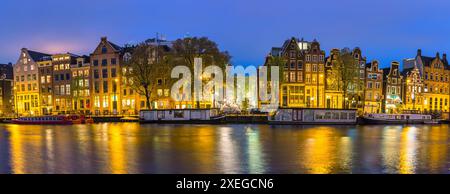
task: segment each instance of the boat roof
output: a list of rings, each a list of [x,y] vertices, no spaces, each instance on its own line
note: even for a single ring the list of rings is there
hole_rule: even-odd
[[[277,109],[290,109],[301,110],[305,109],[303,110],[350,110],[355,111],[358,109],[346,109],[330,108],[291,108],[281,107]]]

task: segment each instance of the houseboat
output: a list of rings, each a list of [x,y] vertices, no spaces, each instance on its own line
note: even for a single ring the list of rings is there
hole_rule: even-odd
[[[432,116],[430,115],[418,114],[367,114],[362,117],[362,122],[365,124],[428,124],[436,122],[432,120]]]
[[[47,125],[45,124],[52,125],[65,125],[76,124],[87,123],[91,123],[91,119],[85,119],[84,116],[76,115],[60,115],[56,116],[46,116],[26,117],[21,117],[17,119],[13,119],[10,123],[17,124],[34,124]]]
[[[219,114],[219,109],[161,109],[157,110],[144,110],[140,111],[140,123],[170,123],[179,124],[190,123],[195,124],[210,123],[208,124],[218,123],[222,122],[225,117]]]
[[[351,125],[357,123],[357,114],[355,109],[334,109],[296,108],[279,108],[276,112],[268,116],[269,124],[347,124]]]

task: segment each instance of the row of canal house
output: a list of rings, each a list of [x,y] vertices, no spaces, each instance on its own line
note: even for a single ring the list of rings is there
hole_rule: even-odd
[[[279,95],[280,107],[295,108],[315,108],[358,109],[359,114],[368,113],[397,113],[407,110],[412,110],[424,112],[449,112],[449,75],[450,69],[445,55],[432,57],[423,56],[419,49],[415,58],[403,60],[403,70],[398,62],[392,62],[388,68],[381,69],[378,61],[367,62],[360,48],[348,49],[332,49],[328,55],[322,50],[318,41],[308,41],[296,38],[290,38],[284,42],[281,47],[273,47],[267,57],[264,65],[269,66],[275,65],[280,66],[280,80]],[[121,114],[135,114],[141,109],[149,107],[158,108],[167,107],[171,87],[165,79],[158,80],[158,99],[151,105],[147,105],[143,97],[138,95],[128,84],[130,80],[121,75],[128,70],[123,67],[123,63],[131,56],[131,48],[118,46],[103,37],[90,55],[78,55],[70,53],[56,54],[48,54],[22,48],[18,61],[14,65],[14,112],[25,115],[57,114],[75,112],[98,115]]]
[[[13,65],[14,79],[14,112],[23,115],[36,115],[59,114],[78,112],[89,114],[101,114],[105,115],[114,114],[137,114],[137,111],[148,106],[143,99],[136,93],[131,88],[127,83],[127,79],[122,76],[123,72],[127,70],[123,68],[123,61],[131,56],[129,48],[119,46],[107,40],[107,37],[102,37],[98,45],[89,56],[85,55],[78,55],[70,53],[54,54],[49,54],[30,50],[25,48],[21,49],[20,57],[17,62]]]
[[[441,57],[438,52],[435,57],[423,56],[419,48],[416,58],[403,60],[403,70],[399,62],[393,61],[388,68],[380,68],[379,62],[375,60],[368,63],[360,48],[348,49],[331,49],[329,56],[325,56],[325,51],[321,50],[319,42],[315,40],[310,42],[294,37],[285,41],[281,47],[273,47],[266,59],[264,65],[269,67],[275,65],[280,65],[280,107],[291,108],[333,108],[340,109],[345,108],[358,109],[359,114],[368,113],[398,113],[407,111],[414,112],[449,112],[449,82],[448,78],[450,70],[445,53]]]

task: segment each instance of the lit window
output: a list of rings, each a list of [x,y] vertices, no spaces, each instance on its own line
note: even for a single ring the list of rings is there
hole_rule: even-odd
[[[168,97],[170,92],[169,93],[170,90],[169,89],[165,89],[164,92],[164,96]]]
[[[109,101],[108,96],[103,96],[103,105],[104,109],[106,107],[108,107],[108,99]]]
[[[67,84],[66,87],[66,95],[70,95],[70,84]]]

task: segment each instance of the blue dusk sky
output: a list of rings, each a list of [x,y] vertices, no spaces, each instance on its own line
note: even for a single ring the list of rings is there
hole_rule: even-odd
[[[284,41],[293,36],[310,40],[317,39],[327,54],[333,48],[360,47],[368,60],[378,59],[384,68],[393,60],[400,61],[405,58],[414,57],[418,48],[423,49],[423,54],[433,56],[437,53],[450,52],[450,1],[446,0],[327,0],[162,0],[23,0],[1,0],[0,5],[0,63],[16,62],[21,47],[49,53],[57,53],[72,52],[78,54],[89,54],[99,42],[101,36],[108,36],[109,40],[118,44],[135,43],[153,37],[158,33],[164,34],[169,40],[183,37],[188,34],[192,36],[207,36],[218,43],[221,49],[229,51],[232,56],[232,63],[236,65],[261,65],[272,46],[281,46]]]

